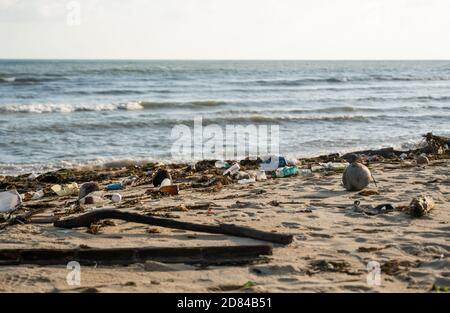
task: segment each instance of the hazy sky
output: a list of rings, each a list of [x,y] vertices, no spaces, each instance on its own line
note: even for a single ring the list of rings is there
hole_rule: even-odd
[[[450,0],[77,0],[0,0],[0,58],[81,58],[162,59],[450,59]],[[76,4],[80,5],[80,25],[70,25],[78,22]]]

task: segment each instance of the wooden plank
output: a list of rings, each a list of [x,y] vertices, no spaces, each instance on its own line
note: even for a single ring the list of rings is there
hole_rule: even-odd
[[[142,263],[148,260],[167,263],[176,263],[218,265],[243,264],[251,263],[263,260],[261,256],[272,255],[272,247],[269,245],[253,245],[251,246],[217,246],[195,247],[145,247],[117,248],[57,249],[6,249],[0,250],[0,265],[17,265],[26,264],[49,265],[65,265],[71,261],[76,261],[83,265],[89,265],[100,264],[109,265]]]

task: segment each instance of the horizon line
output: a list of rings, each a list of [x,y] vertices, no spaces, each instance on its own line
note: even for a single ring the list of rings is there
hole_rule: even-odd
[[[256,59],[244,58],[240,59],[236,58],[229,59],[213,58],[188,58],[184,59],[172,58],[165,59],[165,58],[99,58],[4,58],[0,57],[0,61],[450,61],[450,59],[419,59],[421,58],[415,59],[395,59],[397,58],[391,59],[387,58],[385,59],[381,58],[369,59],[339,59],[287,59],[272,59],[268,58],[266,59],[254,58]]]

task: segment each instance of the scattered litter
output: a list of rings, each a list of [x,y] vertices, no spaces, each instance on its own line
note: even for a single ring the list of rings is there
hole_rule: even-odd
[[[79,193],[79,199],[81,199],[85,197],[89,194],[96,191],[99,191],[100,189],[99,185],[95,182],[88,182],[81,185]]]
[[[249,178],[238,180],[239,185],[240,184],[250,184],[256,182],[256,179],[252,177],[253,178]]]
[[[163,187],[172,185],[172,181],[168,178],[164,179],[160,185],[160,187]]]
[[[295,175],[297,175],[299,171],[297,166],[291,166],[293,167],[288,167],[278,168],[275,172],[275,176],[279,178],[287,177]]]
[[[238,173],[240,169],[240,167],[238,163],[235,163],[234,165],[230,167],[225,171],[224,170],[223,176],[227,176],[228,175],[232,176]]]
[[[353,207],[352,207],[354,212],[362,213],[371,216],[392,212],[396,209],[390,204],[382,204],[374,207],[371,205],[360,205],[360,201],[355,201]]]
[[[86,205],[90,205],[95,204],[95,200],[93,196],[92,195],[88,195],[84,197],[85,198],[80,199],[80,203]]]
[[[219,169],[226,169],[230,167],[230,164],[229,163],[224,161],[219,160],[215,162],[215,167]]]
[[[421,196],[414,198],[411,202],[409,206],[409,214],[414,217],[421,217],[429,213],[435,206],[435,204],[433,200],[430,196]]]
[[[347,163],[331,162],[327,162],[329,163],[319,163],[319,166],[312,166],[311,168],[312,172],[326,171],[330,171],[341,172],[345,170],[349,164]]]
[[[121,185],[124,187],[130,185],[131,185],[139,178],[136,176],[130,176],[126,178],[121,181]]]
[[[259,170],[258,172],[257,170],[255,177],[257,182],[258,181],[263,181],[267,180],[267,176],[265,172],[266,171],[263,171]]]
[[[0,195],[0,213],[8,213],[14,211],[19,207],[21,206],[22,200],[19,194],[16,190],[11,190],[9,191],[1,192]]]
[[[304,177],[308,177],[313,176],[313,171],[310,169],[300,169],[299,172],[300,176]]]
[[[163,186],[158,189],[158,192],[173,195],[178,195],[179,191],[179,189],[178,185],[170,185],[168,186]]]
[[[72,184],[58,185],[53,185],[51,188],[51,190],[57,194],[59,196],[68,196],[77,195],[79,191],[77,183],[70,183]]]
[[[279,168],[288,166],[288,162],[285,157],[281,156],[269,156],[265,158],[264,158],[261,164],[260,165],[260,170],[265,171],[274,171],[278,169]]]
[[[425,154],[423,154],[421,155],[416,158],[416,163],[419,165],[426,165],[430,163],[430,162],[428,158]]]
[[[252,281],[248,281],[239,288],[241,289],[246,289],[254,287],[256,284],[256,282]]]
[[[236,173],[234,178],[239,181],[240,180],[242,180],[251,179],[252,177],[249,173],[241,171],[237,172],[239,173]]]
[[[38,200],[44,197],[44,195],[45,195],[43,190],[38,190],[40,191],[35,192],[32,197],[31,199],[34,200]]]
[[[122,198],[122,196],[120,194],[116,193],[115,193],[111,195],[111,200],[113,203],[117,203],[121,202]]]
[[[118,183],[114,183],[107,185],[106,189],[108,190],[106,191],[109,191],[122,190],[123,188],[122,184]]]
[[[155,174],[152,180],[154,188],[155,187],[159,187],[165,179],[169,179],[171,182],[172,178],[168,170],[164,169],[158,169],[158,170]]]

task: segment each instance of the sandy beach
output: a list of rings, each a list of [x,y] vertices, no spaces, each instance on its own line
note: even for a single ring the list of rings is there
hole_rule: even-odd
[[[205,181],[224,172],[205,161],[193,171],[181,166],[171,168],[174,182],[180,185],[180,194],[173,196],[155,196],[146,192],[151,186],[151,180],[143,174],[150,168],[132,167],[90,171],[62,171],[32,179],[5,177],[0,178],[3,188],[15,180],[17,189],[47,187],[53,184],[41,182],[64,177],[79,184],[96,179],[102,187],[135,173],[139,178],[135,184],[119,191],[124,200],[116,205],[106,198],[92,205],[83,205],[77,213],[70,204],[77,196],[61,197],[49,194],[39,200],[25,202],[21,212],[40,209],[40,213],[35,215],[25,223],[3,224],[0,237],[0,249],[29,248],[66,249],[71,248],[166,247],[256,245],[264,242],[248,238],[171,229],[115,220],[89,233],[86,228],[64,229],[54,227],[49,218],[64,218],[102,207],[204,224],[231,223],[266,231],[293,234],[294,242],[288,245],[273,244],[273,253],[262,262],[238,266],[201,266],[182,264],[168,264],[151,261],[128,265],[99,266],[81,266],[81,285],[69,286],[65,280],[69,271],[65,265],[40,266],[36,265],[0,265],[0,292],[211,292],[226,291],[249,292],[429,292],[434,286],[450,286],[449,241],[450,201],[449,158],[445,155],[430,159],[429,165],[417,165],[413,159],[402,160],[398,158],[384,159],[368,164],[378,185],[371,184],[363,193],[346,191],[342,185],[342,173],[335,171],[319,171],[308,177],[300,175],[283,178],[276,178],[243,185],[235,182],[202,188],[192,188],[192,181]],[[426,216],[414,219],[405,210],[412,198],[420,195],[430,195],[435,203],[435,208]],[[369,205],[392,204],[394,211],[369,214],[355,208],[354,201],[360,201],[360,208]],[[381,276],[379,286],[367,283],[367,264],[372,261],[378,262]],[[104,190],[95,192],[99,197],[112,193]],[[309,166],[318,160],[302,161],[303,166]]]

